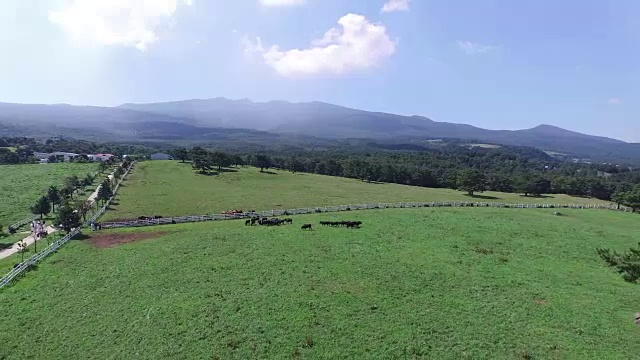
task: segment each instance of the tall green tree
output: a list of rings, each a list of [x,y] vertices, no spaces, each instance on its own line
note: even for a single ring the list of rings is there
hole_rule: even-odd
[[[627,202],[626,199],[626,192],[616,192],[611,196],[611,200],[617,204],[617,208],[619,209],[621,205],[623,205]]]
[[[79,215],[82,217],[83,221],[86,221],[86,217],[89,211],[90,209],[91,211],[91,205],[92,205],[90,201],[85,201],[81,203],[78,206],[77,210]]]
[[[179,160],[183,163],[185,163],[189,158],[189,151],[185,148],[177,148],[179,149],[175,149],[172,153],[173,157]]]
[[[212,165],[216,166],[219,171],[224,167],[227,167],[231,165],[231,159],[226,153],[218,151],[217,151],[210,154],[210,158],[211,162]]]
[[[258,154],[253,158],[254,162],[253,165],[259,168],[260,168],[260,172],[264,172],[264,169],[266,169],[270,168],[272,163],[270,158],[266,155],[262,154]]]
[[[73,175],[66,178],[64,184],[65,182],[65,187],[66,187],[70,188],[74,190],[80,187],[81,183],[77,175]]]
[[[103,204],[110,199],[113,195],[113,194],[110,181],[107,179],[105,179],[98,190],[97,199],[98,200],[103,202]]]
[[[35,204],[31,207],[31,212],[35,215],[40,215],[41,220],[44,216],[49,214],[51,210],[51,205],[47,197],[46,196],[42,196],[41,198],[37,200]]]
[[[623,200],[624,200],[623,204],[627,206],[632,208],[634,212],[637,212],[640,208],[640,185],[636,185],[633,189],[625,193],[624,194]]]
[[[73,192],[73,190],[67,187],[65,187],[61,189],[59,191],[62,200],[64,200],[72,198]]]
[[[525,196],[533,195],[534,196],[539,196],[543,194],[551,192],[551,183],[548,179],[536,174],[531,175],[527,175],[519,179],[517,183],[517,190],[525,194]]]
[[[89,174],[88,174],[83,178],[82,182],[82,186],[90,186],[93,182],[95,178],[93,175]]]
[[[72,207],[67,204],[59,208],[56,220],[56,224],[62,228],[69,234],[73,228],[77,228],[81,225],[80,216]]]
[[[47,192],[47,197],[52,207],[52,209],[55,213],[55,206],[59,204],[62,200],[59,190],[54,186],[49,187],[49,188]]]
[[[212,169],[212,162],[211,155],[209,151],[201,147],[195,147],[190,151],[190,155],[192,162],[192,166],[194,170],[199,170],[200,173],[205,174]]]
[[[467,169],[460,172],[458,178],[458,189],[462,191],[466,191],[468,195],[473,196],[475,192],[483,192],[486,188],[486,178],[484,174],[480,171],[475,169]]]

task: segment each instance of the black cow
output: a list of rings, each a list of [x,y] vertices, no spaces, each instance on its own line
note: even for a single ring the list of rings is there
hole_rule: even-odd
[[[312,230],[312,224],[306,224],[302,225],[301,229],[304,230]]]

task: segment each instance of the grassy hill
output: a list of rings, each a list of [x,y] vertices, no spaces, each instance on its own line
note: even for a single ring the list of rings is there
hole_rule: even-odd
[[[192,170],[190,164],[185,164],[174,161],[154,161],[140,163],[130,175],[124,186],[119,190],[118,203],[114,210],[107,213],[103,220],[136,218],[141,215],[154,215],[171,216],[218,213],[229,209],[257,210],[288,209],[302,207],[392,202],[431,201],[495,201],[507,203],[579,203],[603,203],[599,200],[556,195],[539,198],[526,197],[516,194],[486,192],[475,198],[468,197],[463,192],[446,189],[433,189],[390,184],[367,183],[359,180],[302,173],[294,174],[282,171],[271,171],[262,174],[256,168],[242,168],[212,176],[197,174]]]
[[[64,178],[74,175],[83,177],[90,173],[94,173],[98,170],[96,164],[57,163],[53,164],[15,165],[0,165],[0,171],[2,175],[0,178],[0,224],[6,227],[29,216],[30,216],[30,206],[41,196],[45,194],[47,189],[52,185],[59,186],[63,184]]]
[[[553,216],[552,210],[468,208],[460,209],[401,209],[295,216],[293,225],[278,227],[246,227],[240,220],[91,233],[92,238],[74,241],[14,285],[0,292],[0,301],[8,310],[0,312],[0,359],[47,358],[159,358],[270,359],[301,358],[330,359],[344,358],[525,359],[632,359],[640,352],[637,326],[633,322],[640,294],[639,286],[626,283],[599,259],[594,249],[600,245],[624,250],[640,241],[635,214],[588,210],[563,211],[566,216]],[[363,229],[328,228],[316,226],[321,220],[349,220],[363,220]],[[315,231],[300,231],[300,223],[316,223]],[[152,174],[157,165],[150,163],[136,172]],[[142,240],[107,248],[96,247],[137,239]],[[263,175],[254,175],[256,187]],[[178,201],[178,195],[166,201]],[[167,169],[171,175],[177,167]]]

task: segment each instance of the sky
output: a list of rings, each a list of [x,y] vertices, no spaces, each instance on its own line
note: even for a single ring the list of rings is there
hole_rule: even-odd
[[[255,100],[321,101],[359,109],[429,117],[433,120],[467,124],[492,129],[520,129],[549,124],[586,133],[640,143],[640,0],[562,0],[515,1],[505,0],[1,0],[0,5],[0,102],[113,106],[129,102],[151,102],[220,97]]]

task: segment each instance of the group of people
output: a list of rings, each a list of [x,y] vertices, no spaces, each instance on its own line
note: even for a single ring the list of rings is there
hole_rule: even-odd
[[[37,240],[41,238],[46,236],[47,234],[45,227],[45,221],[43,220],[35,220],[31,222],[30,227],[31,231],[31,235]]]

